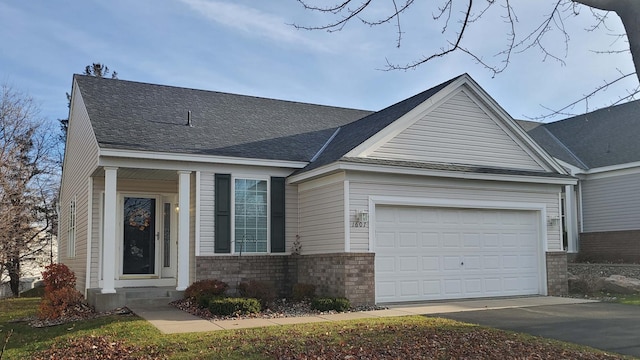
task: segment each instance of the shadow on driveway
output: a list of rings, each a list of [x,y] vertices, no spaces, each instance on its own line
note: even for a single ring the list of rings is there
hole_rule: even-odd
[[[502,329],[513,331],[590,346],[601,350],[640,357],[640,307],[611,303],[583,303],[585,304],[556,305],[509,309],[487,310],[427,315],[431,317],[440,317]]]

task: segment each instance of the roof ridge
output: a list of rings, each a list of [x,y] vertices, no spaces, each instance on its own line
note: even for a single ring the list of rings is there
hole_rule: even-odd
[[[235,96],[246,98],[251,98],[270,101],[282,102],[294,104],[298,104],[315,106],[328,108],[360,111],[372,113],[376,111],[342,106],[336,106],[300,101],[281,99],[255,95],[251,95],[213,90],[201,89],[190,87],[161,84],[156,84],[148,82],[122,79],[116,79],[92,76],[80,74],[74,74],[74,78],[77,77],[89,79],[95,79],[111,81],[117,81],[163,88],[188,90],[192,91],[212,93]]]

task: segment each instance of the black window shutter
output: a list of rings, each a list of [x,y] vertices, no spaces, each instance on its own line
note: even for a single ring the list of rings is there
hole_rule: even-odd
[[[280,253],[285,252],[285,178],[281,177],[271,177],[271,220],[271,253]]]
[[[214,250],[215,253],[231,253],[231,174],[215,174],[215,210],[215,220],[214,225],[215,229]]]

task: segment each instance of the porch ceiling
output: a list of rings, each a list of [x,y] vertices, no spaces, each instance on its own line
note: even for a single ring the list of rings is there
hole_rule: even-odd
[[[178,181],[178,175],[176,171],[172,170],[147,169],[127,168],[118,168],[117,175],[119,179],[145,179],[173,181]],[[104,169],[100,166],[93,174],[94,177],[104,177]]]

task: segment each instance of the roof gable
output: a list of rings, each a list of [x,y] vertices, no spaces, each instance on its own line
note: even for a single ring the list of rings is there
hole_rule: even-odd
[[[546,171],[564,173],[563,169],[522,130],[509,115],[496,104],[466,73],[381,111],[341,128],[339,134],[327,148],[328,151],[319,157],[320,161],[312,163],[302,171],[306,171],[345,158],[372,158],[405,161],[452,163],[489,167],[519,169],[534,171]],[[493,140],[499,139],[499,144],[495,145],[488,161],[486,151],[488,143],[474,128],[482,125],[494,135]],[[449,154],[442,153],[442,144],[436,142],[445,138],[450,141]],[[391,150],[401,150],[409,143],[414,146],[411,153]],[[458,128],[444,128],[454,122],[458,122]],[[467,104],[461,108],[455,109],[455,102]],[[439,120],[434,122],[437,113],[439,108],[441,112]],[[449,110],[443,108],[448,102]],[[472,152],[475,158],[471,159]]]
[[[411,124],[398,131],[389,141],[375,145],[360,156],[381,159],[415,161],[422,162],[459,164],[540,171],[547,170],[532,155],[512,133],[509,127],[480,106],[468,88],[461,87],[454,91],[440,104],[430,107],[426,112],[411,119]]]

